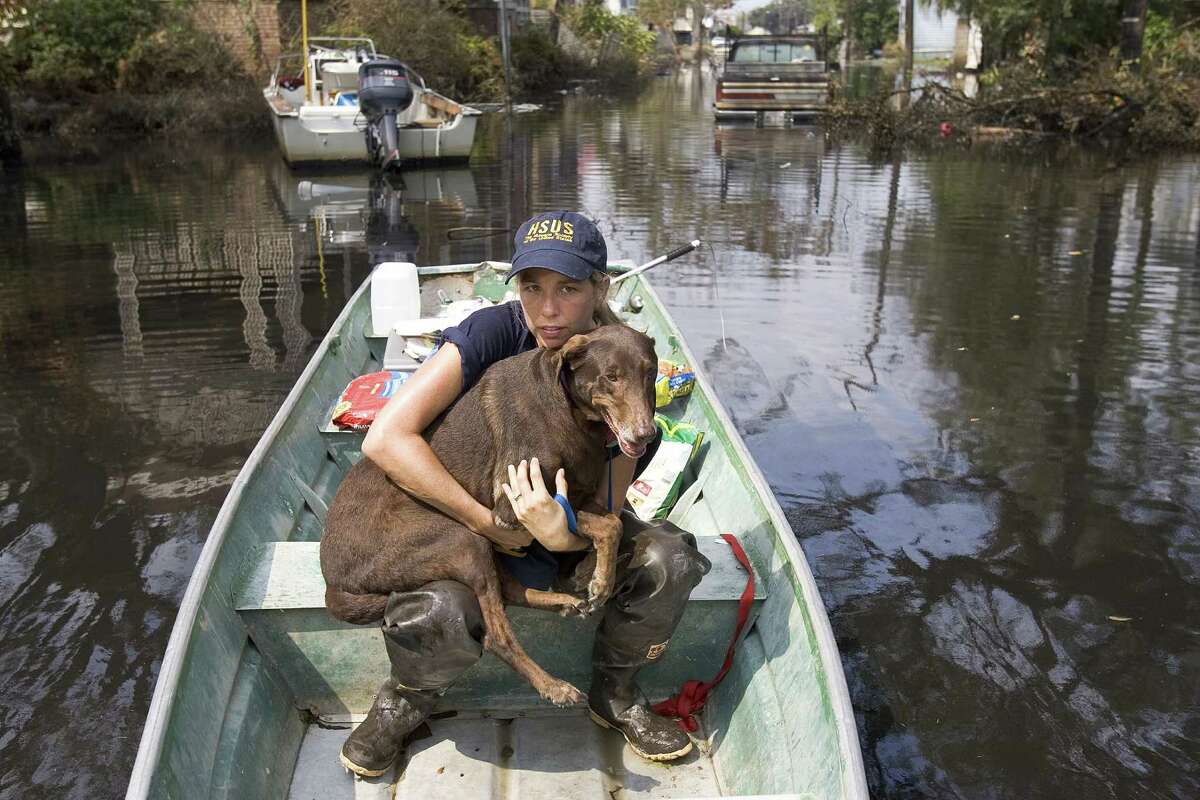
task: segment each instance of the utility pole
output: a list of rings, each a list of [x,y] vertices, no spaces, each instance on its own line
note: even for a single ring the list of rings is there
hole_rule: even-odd
[[[844,52],[844,64],[843,69],[846,69],[853,57],[854,49],[854,37],[858,33],[854,26],[855,12],[855,4],[854,0],[847,0],[845,7],[844,26],[844,39],[845,43]]]
[[[908,78],[910,82],[914,67],[915,41],[915,0],[905,0],[904,11],[905,41],[905,72]]]
[[[512,97],[511,86],[511,76],[508,19],[505,0],[499,0],[498,8],[499,12],[498,28],[504,72],[505,94],[506,111],[511,112]]]
[[[1140,59],[1142,54],[1145,17],[1147,12],[1148,0],[1123,0],[1123,13],[1120,43],[1120,58],[1122,63],[1130,66],[1131,70],[1135,72],[1140,69]]]

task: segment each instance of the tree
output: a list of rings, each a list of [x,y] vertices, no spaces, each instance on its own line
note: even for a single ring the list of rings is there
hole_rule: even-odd
[[[15,75],[6,51],[0,49],[0,165],[10,165],[20,160],[20,147],[8,93],[8,86],[14,81]],[[18,6],[17,0],[0,0],[0,27],[6,27],[8,22],[24,10]]]
[[[787,34],[793,32],[796,28],[808,24],[811,20],[811,3],[806,0],[776,0],[770,4],[753,10],[748,16],[750,26],[760,26],[776,34]]]
[[[80,89],[98,91],[111,90],[116,83],[119,64],[139,38],[152,32],[160,21],[166,5],[156,0],[31,0],[21,3],[7,1],[10,10],[19,5],[24,9],[25,25],[15,29],[9,48],[24,80],[41,87],[63,91]]]
[[[1148,7],[1153,12],[1181,23],[1197,17],[1198,7],[1191,0],[1041,0],[935,0],[940,8],[949,9],[979,22],[991,61],[1001,61],[1017,57],[1035,58],[1050,67],[1056,59],[1078,57],[1090,51],[1105,50],[1121,45],[1122,59],[1133,61],[1140,57],[1142,36]]]
[[[671,31],[672,25],[676,18],[683,15],[689,4],[689,0],[639,0],[636,11],[639,18],[660,30]]]
[[[852,52],[869,53],[896,39],[899,25],[899,7],[896,0],[780,0],[803,7],[805,11],[804,21],[811,24],[818,30],[826,29],[834,40],[849,36],[852,46]],[[770,9],[776,4],[764,8]]]

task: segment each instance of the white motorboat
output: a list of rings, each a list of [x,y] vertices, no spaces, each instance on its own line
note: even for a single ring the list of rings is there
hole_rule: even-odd
[[[373,41],[367,38],[306,37],[306,53],[281,57],[263,94],[270,110],[275,134],[284,157],[291,165],[315,162],[371,162],[387,170],[418,161],[464,159],[470,157],[479,111],[456,102],[428,88],[421,77],[405,64],[377,53]]]

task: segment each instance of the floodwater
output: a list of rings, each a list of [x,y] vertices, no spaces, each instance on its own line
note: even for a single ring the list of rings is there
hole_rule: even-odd
[[[0,183],[0,798],[105,797],[123,792],[168,633],[192,566],[232,478],[348,295],[380,257],[432,263],[507,257],[507,236],[466,239],[455,228],[511,227],[541,209],[578,208],[600,218],[613,256],[643,260],[699,235],[712,249],[659,269],[655,280],[784,507],[816,574],[841,648],[873,794],[896,798],[1186,798],[1200,796],[1200,350],[1200,160],[1193,156],[1129,163],[1094,155],[1001,154],[978,147],[880,159],[858,144],[833,144],[817,129],[715,129],[707,109],[713,87],[706,74],[688,71],[658,80],[638,102],[571,97],[543,113],[489,119],[471,168],[407,174],[401,193],[383,193],[337,175],[293,176],[269,144],[121,150],[99,164],[31,168]]]

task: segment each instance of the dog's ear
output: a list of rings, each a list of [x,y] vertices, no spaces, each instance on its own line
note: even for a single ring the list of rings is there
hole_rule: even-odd
[[[573,367],[583,358],[587,350],[591,340],[590,336],[586,334],[576,334],[569,339],[559,351],[559,365],[560,371],[564,364],[568,366]]]

